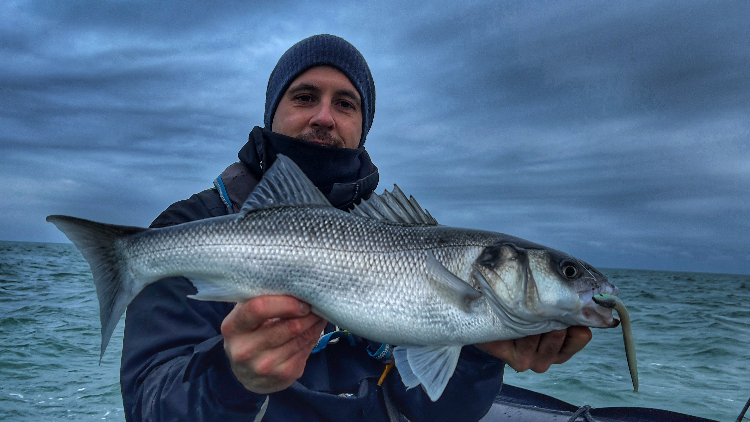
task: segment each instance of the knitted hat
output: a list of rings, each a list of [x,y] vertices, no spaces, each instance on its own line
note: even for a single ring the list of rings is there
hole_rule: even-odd
[[[266,128],[270,130],[274,114],[282,97],[291,83],[302,73],[312,67],[322,65],[332,66],[345,74],[361,96],[362,124],[362,133],[359,146],[363,146],[374,117],[375,107],[375,86],[370,70],[363,56],[352,44],[337,36],[323,34],[309,37],[292,46],[282,55],[270,76],[267,89],[264,122]]]

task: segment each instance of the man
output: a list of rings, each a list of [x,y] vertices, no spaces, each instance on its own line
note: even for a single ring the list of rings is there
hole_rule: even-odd
[[[312,354],[322,332],[333,332],[337,329],[310,312],[310,306],[289,296],[262,296],[238,305],[187,299],[196,289],[185,278],[170,278],[154,283],[142,291],[128,307],[122,361],[121,384],[127,421],[154,420],[216,421],[251,420],[358,420],[379,421],[396,420],[400,414],[413,421],[476,420],[486,414],[501,386],[504,363],[517,370],[546,371],[551,364],[565,362],[591,339],[590,329],[578,327],[517,340],[493,342],[464,348],[455,372],[439,401],[432,402],[420,388],[406,390],[396,369],[380,380],[386,365],[374,355],[380,345],[353,335]],[[377,170],[363,147],[375,112],[375,88],[369,68],[360,53],[345,40],[328,34],[304,39],[289,49],[280,59],[268,82],[264,128],[254,127],[247,144],[239,151],[240,162],[229,167],[216,181],[217,186],[172,205],[153,222],[152,227],[161,227],[235,212],[280,152],[294,160],[334,206],[344,210],[372,193],[377,184]]]

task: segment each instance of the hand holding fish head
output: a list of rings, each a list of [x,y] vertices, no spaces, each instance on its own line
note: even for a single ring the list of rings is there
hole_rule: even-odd
[[[592,338],[592,332],[588,327],[574,326],[566,329],[552,331],[547,333],[529,336],[517,339],[496,341],[474,345],[479,349],[502,360],[517,372],[522,372],[530,369],[535,372],[540,373],[546,372],[552,364],[560,364],[566,362],[575,354],[584,348]]]

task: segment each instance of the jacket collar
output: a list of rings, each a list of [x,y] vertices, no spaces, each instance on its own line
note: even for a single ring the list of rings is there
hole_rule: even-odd
[[[328,199],[335,208],[347,209],[364,198],[368,198],[377,186],[379,178],[377,167],[371,162],[369,155],[362,146],[356,149],[337,148],[319,145],[272,132],[266,129],[256,126],[249,135],[249,140],[238,153],[238,157],[250,170],[258,181],[275,160],[277,154],[284,154],[293,160]]]

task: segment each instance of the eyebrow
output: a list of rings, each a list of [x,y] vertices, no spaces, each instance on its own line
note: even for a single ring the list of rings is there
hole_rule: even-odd
[[[301,83],[288,89],[287,94],[292,95],[302,92],[307,91],[315,93],[320,93],[321,89],[317,86],[312,84],[306,83]],[[361,105],[361,100],[358,94],[352,90],[346,89],[339,89],[334,92],[335,95],[340,96],[348,97],[359,105]]]

